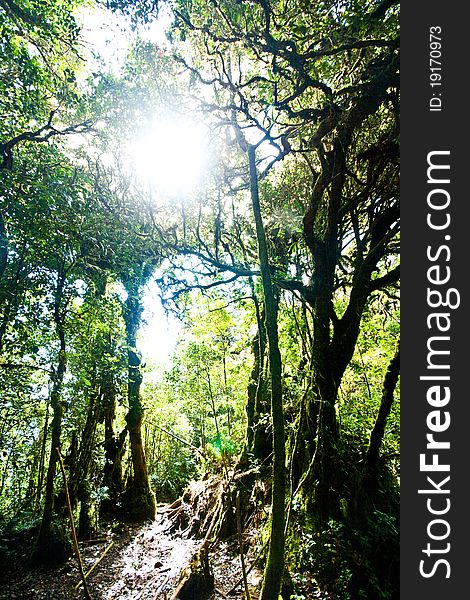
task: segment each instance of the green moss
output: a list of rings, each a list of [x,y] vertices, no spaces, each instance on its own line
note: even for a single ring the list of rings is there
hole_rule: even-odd
[[[143,490],[138,488],[131,487],[126,490],[122,497],[122,516],[123,520],[133,523],[140,523],[148,520],[152,520],[155,518],[156,508],[155,498],[152,492],[148,489]]]

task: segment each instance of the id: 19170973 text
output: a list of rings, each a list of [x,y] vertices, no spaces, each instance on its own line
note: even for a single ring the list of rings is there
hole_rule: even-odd
[[[442,37],[441,39],[442,29],[440,26],[432,26],[429,30],[429,83],[431,90],[431,96],[429,100],[429,112],[440,112],[442,108]]]

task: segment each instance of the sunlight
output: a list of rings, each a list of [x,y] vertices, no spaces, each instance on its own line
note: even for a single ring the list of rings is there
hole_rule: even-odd
[[[144,361],[152,365],[164,368],[169,368],[171,361],[171,357],[176,347],[178,336],[182,328],[182,323],[171,315],[165,313],[159,295],[160,291],[155,280],[151,280],[146,286],[143,301],[144,306],[143,321],[143,325],[139,332],[138,346],[142,353]],[[147,380],[160,377],[161,371],[157,369],[152,373],[147,373]]]
[[[144,134],[129,146],[129,153],[137,176],[143,184],[148,186],[157,199],[164,200],[188,194],[201,182],[207,162],[207,130],[202,126],[188,120],[165,119],[167,120],[155,120],[149,132]]]

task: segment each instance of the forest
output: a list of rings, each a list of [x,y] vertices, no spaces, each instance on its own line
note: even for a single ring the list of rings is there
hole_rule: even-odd
[[[322,600],[393,599],[399,595],[399,170],[399,6],[396,0],[0,0],[0,599],[173,599]]]

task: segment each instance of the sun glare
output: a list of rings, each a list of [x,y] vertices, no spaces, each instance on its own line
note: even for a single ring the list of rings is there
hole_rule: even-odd
[[[189,194],[195,189],[202,179],[207,162],[207,132],[203,126],[183,120],[163,120],[154,122],[150,130],[145,133],[129,146],[129,151],[136,175],[144,185],[149,186],[153,195],[163,200]]]

